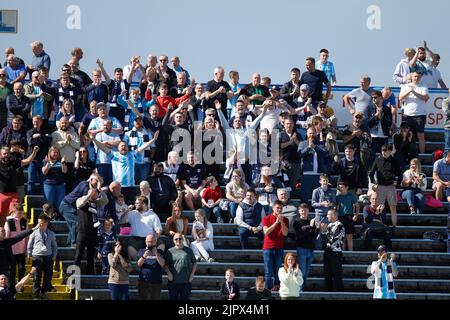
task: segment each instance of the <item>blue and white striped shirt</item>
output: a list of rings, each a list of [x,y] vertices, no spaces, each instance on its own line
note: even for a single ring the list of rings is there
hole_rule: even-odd
[[[129,151],[126,155],[122,155],[119,151],[111,151],[112,159],[111,157],[112,164],[112,168],[114,181],[118,181],[122,187],[130,187],[135,185],[135,169],[134,171],[135,163],[135,157],[138,151]]]

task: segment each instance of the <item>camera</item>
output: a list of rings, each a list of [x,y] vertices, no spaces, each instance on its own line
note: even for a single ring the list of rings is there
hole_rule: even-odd
[[[150,251],[151,251],[156,247],[154,246],[147,246],[147,250]]]

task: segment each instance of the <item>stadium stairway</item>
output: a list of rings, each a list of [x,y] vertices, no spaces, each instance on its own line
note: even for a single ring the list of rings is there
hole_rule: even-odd
[[[442,241],[433,241],[422,238],[425,232],[433,231],[446,233],[448,203],[444,201],[444,206],[438,209],[426,208],[421,215],[410,215],[406,202],[400,202],[397,207],[398,212],[398,225],[393,236],[393,250],[397,255],[399,270],[399,275],[395,282],[396,292],[400,300],[450,300],[450,254],[446,252],[446,243]],[[224,279],[225,270],[229,268],[235,269],[237,281],[241,288],[241,299],[245,299],[246,289],[254,285],[255,276],[264,274],[261,246],[257,239],[250,238],[250,249],[241,251],[240,247],[237,226],[233,224],[214,224],[214,239],[215,249],[210,255],[217,261],[213,263],[199,263],[196,276],[193,282],[192,298],[199,300],[220,299],[219,291]],[[377,259],[375,249],[382,241],[374,239],[371,251],[364,251],[361,239],[355,239],[355,251],[344,251],[343,262],[344,292],[326,292],[323,274],[323,251],[316,250],[306,290],[300,298],[306,300],[369,300],[372,295],[372,289],[369,289],[372,279],[368,268],[373,260]],[[58,292],[49,294],[49,299],[110,299],[110,294],[107,288],[107,275],[82,275],[80,279],[81,287],[70,292],[64,287],[65,280],[64,271],[73,263],[75,248],[67,247],[66,242],[68,229],[65,221],[56,221],[52,223],[57,238],[58,246],[59,272],[54,272],[53,284]],[[431,153],[437,148],[443,149],[443,132],[426,131],[426,153],[418,155],[423,163],[422,168],[428,178],[426,194],[431,194],[432,157]],[[43,196],[27,196],[25,202],[26,209],[30,220],[35,222],[43,203]],[[130,276],[130,299],[137,299],[138,268],[133,261],[133,270]],[[295,252],[295,245],[292,239],[287,237],[285,252]],[[24,293],[18,295],[19,299],[31,298],[31,286],[27,286]],[[193,211],[183,211],[192,223],[193,219]],[[167,290],[163,290],[162,296],[166,300],[168,296]],[[162,289],[166,289],[166,276],[164,276]],[[84,259],[82,263],[82,271],[87,263]],[[342,151],[342,141],[339,139],[340,150]],[[357,225],[356,230],[360,230],[361,226]],[[391,214],[387,214],[388,222]],[[338,178],[332,177],[332,182]],[[274,293],[275,299],[279,295]]]

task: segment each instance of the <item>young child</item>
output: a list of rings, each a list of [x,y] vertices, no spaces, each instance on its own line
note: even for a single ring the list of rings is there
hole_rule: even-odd
[[[340,194],[336,196],[336,200],[338,208],[339,219],[343,224],[345,229],[345,233],[344,250],[353,251],[353,235],[355,231],[354,223],[357,221],[359,212],[359,205],[356,196],[353,194],[348,192],[349,188],[348,184],[344,181],[341,181],[338,186],[338,190],[340,191]]]
[[[115,204],[115,208],[119,223],[120,224],[124,223],[127,219],[127,215],[129,211],[129,207],[128,206],[125,202],[124,196],[123,194],[119,194],[116,198]]]
[[[223,223],[223,220],[221,216],[221,210],[219,204],[222,198],[222,193],[217,181],[214,176],[211,176],[206,179],[207,184],[207,188],[203,191],[202,198],[203,209],[209,221],[212,212],[216,218],[216,223]]]
[[[234,281],[235,273],[233,269],[227,269],[225,273],[225,278],[226,280],[221,289],[221,296],[223,300],[238,300],[240,295],[240,290],[238,284]]]
[[[312,205],[315,209],[315,217],[316,223],[328,223],[327,216],[327,211],[335,207],[336,200],[335,197],[335,192],[331,191],[329,180],[327,174],[321,174],[319,180],[320,186],[313,190],[312,197]],[[321,249],[325,244],[325,237],[320,232],[317,237],[316,245],[316,249]]]
[[[252,287],[248,289],[247,293],[246,300],[271,300],[272,298],[272,294],[270,290],[266,288],[265,287],[265,281],[264,276],[257,276],[255,282],[255,287]]]
[[[113,248],[115,241],[116,243],[117,238],[116,234],[112,231],[113,224],[110,220],[105,220],[104,225],[104,232],[100,235],[98,243],[99,243],[98,252],[97,258],[102,261],[102,274],[106,275],[109,274],[109,269],[108,254],[113,252]]]

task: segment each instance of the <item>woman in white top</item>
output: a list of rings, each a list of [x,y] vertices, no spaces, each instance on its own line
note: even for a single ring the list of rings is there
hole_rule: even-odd
[[[406,170],[403,175],[403,179],[401,184],[404,189],[402,192],[402,198],[407,201],[411,214],[419,214],[424,208],[425,204],[425,200],[422,191],[426,190],[427,182],[426,175],[422,172],[420,159],[415,158],[410,161],[410,169]]]
[[[280,281],[280,287],[279,294],[282,300],[295,299],[299,298],[301,288],[303,281],[302,273],[297,262],[297,258],[296,254],[292,253],[286,253],[284,260],[284,265],[279,269],[278,274]]]
[[[192,238],[191,247],[197,260],[197,261],[208,262],[215,262],[209,255],[208,251],[214,251],[213,234],[213,228],[212,223],[208,222],[205,213],[204,209],[199,209],[195,211],[195,220],[192,227]]]
[[[236,217],[236,211],[238,207],[241,202],[245,197],[246,191],[250,188],[245,181],[245,177],[243,171],[239,169],[235,169],[232,174],[230,182],[226,186],[226,198],[230,203],[229,207],[233,218]]]

